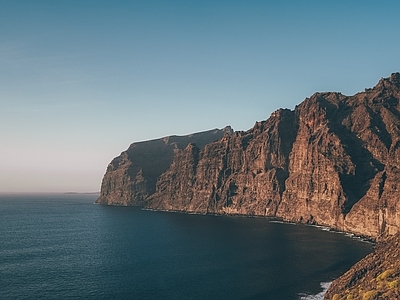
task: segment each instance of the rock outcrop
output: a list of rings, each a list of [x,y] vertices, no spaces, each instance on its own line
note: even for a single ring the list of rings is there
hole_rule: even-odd
[[[399,231],[400,223],[399,207],[400,185],[400,73],[394,73],[388,78],[382,78],[374,88],[368,89],[353,96],[346,96],[339,93],[316,93],[305,100],[293,110],[283,109],[277,110],[265,121],[256,123],[253,128],[245,132],[235,132],[221,136],[218,140],[200,143],[194,139],[176,144],[159,140],[134,144],[110,163],[104,178],[99,203],[123,205],[139,205],[154,209],[217,214],[237,214],[280,217],[285,220],[325,225],[337,229],[371,237],[393,234]]]
[[[385,300],[400,299],[400,233],[397,234],[379,243],[374,252],[367,256],[356,264],[347,272],[332,283],[325,295],[325,299],[334,300],[339,300],[356,299],[365,300],[380,299]]]

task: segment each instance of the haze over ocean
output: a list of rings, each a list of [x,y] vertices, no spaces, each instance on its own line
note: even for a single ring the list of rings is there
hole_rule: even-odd
[[[277,108],[291,108],[316,91],[337,91],[350,95],[376,84],[379,79],[400,70],[398,13],[400,9],[399,1],[236,1],[101,1],[54,1],[2,0],[0,12],[0,170],[0,192],[87,192],[98,191],[107,164],[132,142],[151,139],[174,134],[186,134],[230,125],[236,130],[247,130],[257,121],[266,119]]]

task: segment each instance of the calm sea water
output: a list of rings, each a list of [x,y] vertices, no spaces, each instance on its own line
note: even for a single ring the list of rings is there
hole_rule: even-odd
[[[94,205],[95,195],[0,195],[0,299],[298,299],[303,295],[309,295],[306,299],[313,299],[321,290],[321,282],[328,282],[345,271],[354,263],[371,251],[373,245],[350,238],[342,234],[324,231],[314,227],[276,223],[259,218],[207,216],[145,211],[131,207],[113,207]]]

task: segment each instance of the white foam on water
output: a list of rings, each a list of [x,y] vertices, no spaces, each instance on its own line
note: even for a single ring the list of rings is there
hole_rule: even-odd
[[[291,225],[299,225],[298,223],[285,221],[273,220],[269,220],[270,223],[286,224]]]
[[[303,294],[303,293],[299,295],[301,300],[323,300],[325,294],[332,282],[321,282],[320,285],[323,290],[317,294],[313,295]]]
[[[305,224],[308,226],[317,228],[324,231],[332,231],[332,229],[330,227],[321,225],[309,225]]]

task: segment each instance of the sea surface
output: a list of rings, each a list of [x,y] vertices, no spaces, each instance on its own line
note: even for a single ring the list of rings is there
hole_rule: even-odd
[[[261,218],[193,215],[176,213],[147,211],[132,207],[112,207],[93,204],[97,195],[46,194],[42,195],[0,195],[0,299],[211,299],[322,299],[323,287],[372,250],[372,244],[338,233],[330,232],[320,228],[302,225],[285,224]]]

